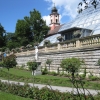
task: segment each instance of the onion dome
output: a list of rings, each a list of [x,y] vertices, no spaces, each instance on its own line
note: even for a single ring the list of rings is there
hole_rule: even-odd
[[[58,11],[56,7],[55,6],[53,7],[51,12],[53,13],[57,13],[57,11]]]

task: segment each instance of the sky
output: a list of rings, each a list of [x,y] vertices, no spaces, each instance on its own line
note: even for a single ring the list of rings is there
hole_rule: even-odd
[[[0,22],[2,26],[3,26],[7,33],[8,32],[13,32],[11,33],[15,32],[15,29],[17,21],[18,20],[24,19],[25,16],[29,16],[29,12],[33,10],[34,9],[38,10],[40,12],[43,19],[46,20],[46,24],[49,25],[50,23],[50,16],[49,16],[51,12],[51,10],[55,3],[55,5],[58,10],[59,15],[60,13],[60,23],[63,24],[69,22],[75,18],[75,17],[78,13],[77,12],[78,3],[82,1],[83,0],[0,0]]]

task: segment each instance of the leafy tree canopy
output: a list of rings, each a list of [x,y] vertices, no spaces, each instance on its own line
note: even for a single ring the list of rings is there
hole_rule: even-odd
[[[5,44],[5,32],[4,28],[0,23],[0,47],[3,47]]]
[[[67,69],[65,70],[72,73],[72,76],[74,76],[74,73],[77,72],[80,67],[81,67],[82,63],[84,63],[84,62],[77,58],[65,58],[67,59],[63,59],[60,66],[65,69]]]
[[[29,68],[29,69],[33,71],[37,69],[38,65],[37,62],[35,62],[29,61],[31,62],[27,62],[27,64]]]
[[[3,63],[5,68],[6,67],[8,70],[8,72],[10,68],[15,67],[17,63],[16,60],[16,56],[12,54],[12,55],[7,56],[3,58]]]
[[[19,41],[20,45],[27,46],[25,45],[29,44],[30,41],[32,41],[31,37],[30,37],[32,33],[31,32],[29,25],[25,20],[18,20],[16,24],[16,28],[15,32],[17,40],[18,43]]]
[[[33,38],[34,42],[39,41],[37,42],[41,42],[43,39],[43,38],[47,33],[49,29],[49,28],[50,27],[46,26],[46,22],[42,19],[40,12],[34,9],[33,11],[30,11],[30,17],[25,17],[25,19],[29,24],[30,22],[30,27],[34,37]]]
[[[15,32],[18,42],[20,42],[21,46],[25,46],[30,43],[35,42],[33,43],[37,42],[41,42],[43,39],[43,38],[47,33],[49,29],[49,28],[50,27],[46,26],[46,22],[42,19],[40,12],[34,9],[33,11],[30,11],[30,16],[28,17],[29,16],[25,16],[23,20],[18,20],[16,24],[16,28]]]

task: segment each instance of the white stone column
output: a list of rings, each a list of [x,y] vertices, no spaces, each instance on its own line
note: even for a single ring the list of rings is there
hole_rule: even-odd
[[[35,46],[35,59],[37,62],[38,58],[38,46]]]

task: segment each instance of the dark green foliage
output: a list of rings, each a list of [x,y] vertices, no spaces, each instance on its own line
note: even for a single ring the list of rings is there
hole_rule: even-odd
[[[31,32],[32,32],[34,37],[33,38],[34,43],[37,42],[38,42],[38,43],[42,41],[45,35],[47,35],[49,28],[50,27],[46,26],[46,22],[42,19],[40,12],[34,9],[33,11],[30,11],[30,17],[25,17],[25,20],[30,24]]]
[[[3,67],[4,65],[2,61],[0,61],[0,67]]]
[[[59,40],[59,42],[62,42],[64,40],[63,36],[59,36],[58,35],[57,40]]]
[[[28,43],[32,41],[32,36],[31,38],[32,35],[30,27],[28,23],[24,20],[18,20],[16,24],[16,28],[15,32],[17,39],[17,40],[20,44],[22,46],[27,46],[25,45],[30,44]]]
[[[47,73],[50,75],[57,76],[59,74],[53,71],[52,71]]]
[[[21,46],[20,45],[18,42],[17,37],[15,33],[7,33],[6,36],[6,47],[10,49],[11,50],[14,48]]]
[[[16,56],[13,54],[10,55],[3,58],[3,60],[4,68],[5,66],[8,70],[9,72],[9,68],[11,68],[15,67],[17,63],[16,60]]]
[[[33,11],[30,11],[30,16],[28,17],[29,16],[25,16],[23,20],[18,20],[16,24],[16,28],[15,33],[17,40],[17,42],[19,42],[21,46],[26,46],[26,45],[31,43],[34,42],[35,43],[36,42],[40,43],[43,39],[44,37],[47,33],[49,29],[49,28],[50,27],[46,26],[46,22],[42,19],[40,12],[34,9]]]
[[[62,93],[56,90],[52,90],[52,88],[50,89],[46,87],[45,87],[41,89],[40,89],[36,87],[33,88],[31,87],[27,84],[23,85],[17,84],[12,84],[4,83],[3,81],[3,84],[0,80],[0,90],[6,92],[16,95],[27,98],[32,98],[34,100],[80,100],[80,98],[76,95],[75,95],[72,93],[67,92],[69,93]],[[98,98],[100,97],[98,96],[93,97],[96,99],[91,98],[89,95],[86,95],[86,99],[84,99],[84,95],[83,94],[79,95],[81,96],[81,100],[99,100]]]
[[[51,44],[50,41],[51,40],[45,40],[44,42],[44,46],[49,46]]]
[[[10,50],[17,47],[24,46],[28,45],[29,44],[40,43],[43,39],[45,35],[47,35],[49,29],[50,29],[46,24],[46,22],[42,19],[41,14],[40,12],[34,9],[35,10],[30,11],[30,16],[26,16],[24,17],[23,15],[23,19],[21,19],[17,20],[16,24],[15,33],[12,33],[8,32],[5,36],[5,31],[2,25],[0,23],[0,47],[5,47],[6,49],[6,47],[10,49]]]
[[[5,46],[6,38],[4,27],[0,24],[0,47],[1,47]]]
[[[85,67],[84,70],[82,77],[85,78],[86,76],[86,72],[87,74],[86,69]]]
[[[49,72],[50,70],[50,66],[52,62],[52,60],[51,59],[47,59],[46,62],[46,64],[50,65],[49,66]]]
[[[27,62],[27,64],[30,70],[32,71],[36,70],[38,66],[37,62]]]
[[[100,60],[99,58],[96,65],[100,66]]]
[[[44,75],[48,74],[48,71],[46,66],[42,71],[42,75]]]

